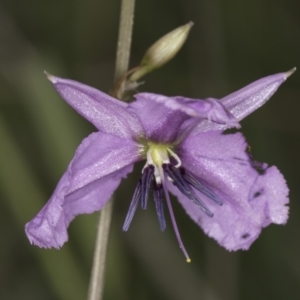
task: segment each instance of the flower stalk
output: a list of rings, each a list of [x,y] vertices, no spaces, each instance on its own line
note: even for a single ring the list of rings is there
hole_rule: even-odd
[[[105,273],[107,252],[110,228],[113,210],[113,201],[109,201],[102,210],[101,209],[97,229],[97,233],[94,252],[93,262],[88,294],[88,300],[100,300],[103,298],[103,294],[105,281]],[[135,0],[122,0],[120,17],[119,32],[117,47],[115,75],[115,82],[117,82],[128,69],[130,53],[133,21],[134,13]]]
[[[134,12],[135,0],[122,0],[121,7],[120,20],[119,29],[119,33],[117,45],[116,65],[115,70],[115,82],[117,82],[123,74],[127,72],[129,64],[130,53],[132,36],[132,32]]]

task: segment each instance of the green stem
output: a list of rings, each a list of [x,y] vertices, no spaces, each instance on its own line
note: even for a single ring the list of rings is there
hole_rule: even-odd
[[[100,212],[96,238],[95,245],[94,253],[92,270],[90,282],[89,287],[88,300],[98,300],[102,299],[104,287],[105,279],[105,271],[107,252],[108,241],[113,208],[113,199],[110,199],[108,203],[105,206]]]
[[[115,73],[115,82],[117,82],[124,73],[128,71],[130,53],[132,33],[133,21],[134,12],[135,0],[122,0],[121,9],[119,29],[118,43],[117,48],[116,64]]]
[[[100,300],[103,298],[103,294],[105,281],[105,270],[110,227],[113,209],[113,199],[110,199],[109,201],[101,211],[97,228],[97,234],[95,243],[94,256],[88,294],[88,300]],[[135,0],[122,0],[121,9],[118,41],[115,74],[115,83],[128,69],[130,52],[134,9]]]

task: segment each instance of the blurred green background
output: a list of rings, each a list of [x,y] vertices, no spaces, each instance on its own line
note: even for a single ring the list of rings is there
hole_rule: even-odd
[[[95,129],[69,107],[56,93],[43,74],[44,70],[61,77],[72,78],[108,92],[112,86],[117,35],[120,1],[104,0],[55,0],[51,1],[25,0],[1,0],[0,7],[0,280],[0,299],[44,299],[73,300],[86,299],[98,213],[76,217],[69,228],[70,240],[61,250],[45,250],[30,245],[24,233],[24,224],[38,212],[50,196],[81,140]],[[300,299],[300,186],[299,181],[300,127],[299,123],[300,101],[299,70],[283,85],[268,104],[242,122],[243,131],[257,160],[277,165],[284,175],[290,188],[290,218],[286,226],[270,225],[248,251],[229,253],[210,239],[193,223],[175,201],[174,206],[179,228],[192,260],[188,265],[179,249],[170,222],[165,233],[160,232],[153,205],[146,212],[138,210],[129,232],[123,233],[121,229],[141,166],[137,167],[117,191],[109,251],[105,299],[139,300],[158,299],[175,300]],[[293,0],[137,0],[132,47],[131,68],[137,64],[147,48],[158,38],[180,25],[194,20],[195,25],[185,46],[175,59],[165,67],[149,75],[140,90],[170,95],[183,95],[196,98],[221,97],[261,77],[300,66],[300,1]]]

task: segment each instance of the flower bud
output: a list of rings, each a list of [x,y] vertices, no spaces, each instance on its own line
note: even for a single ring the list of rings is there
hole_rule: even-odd
[[[140,64],[140,68],[133,73],[130,79],[132,81],[137,81],[146,74],[156,69],[161,67],[174,57],[181,48],[186,40],[190,30],[193,25],[193,21],[187,24],[179,27],[165,35],[157,41],[148,49],[143,58]]]

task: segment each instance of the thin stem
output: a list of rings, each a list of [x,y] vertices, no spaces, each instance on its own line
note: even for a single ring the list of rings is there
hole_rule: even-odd
[[[112,217],[113,205],[113,199],[110,199],[108,203],[105,206],[100,212],[96,238],[95,245],[94,253],[92,270],[89,288],[88,299],[91,300],[98,300],[102,299],[104,287],[105,277],[105,268],[107,252],[107,248],[109,237],[110,226]]]
[[[131,44],[132,33],[133,21],[134,12],[135,0],[122,0],[121,9],[118,41],[116,61],[115,76],[115,82],[117,82],[120,78],[128,69],[130,52]]]
[[[113,208],[113,199],[110,199],[109,201],[101,211],[97,228],[97,234],[95,243],[94,256],[88,294],[88,300],[101,300],[103,297],[105,278],[105,270],[107,251]],[[115,82],[128,70],[130,52],[132,31],[135,0],[122,0],[121,8],[119,34],[117,49],[115,76]]]

